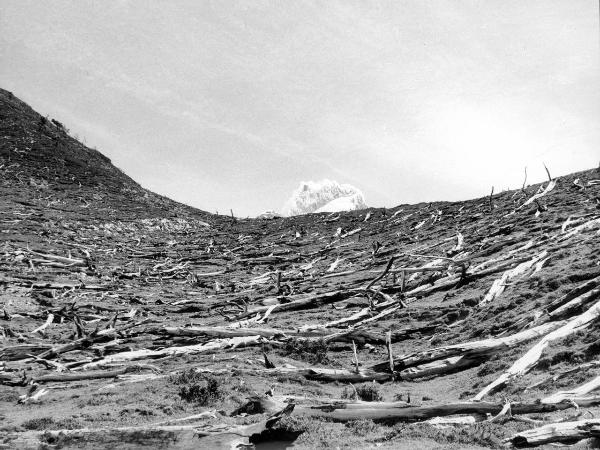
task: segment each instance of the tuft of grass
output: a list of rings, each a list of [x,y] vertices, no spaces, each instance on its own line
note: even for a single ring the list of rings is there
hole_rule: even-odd
[[[50,417],[43,417],[39,418],[35,418],[27,420],[20,425],[27,430],[37,430],[35,431],[54,429],[76,429],[81,428],[81,424],[78,419],[70,418],[66,418],[57,420]]]
[[[22,423],[22,427],[28,430],[44,430],[53,428],[54,420],[50,417],[43,417],[39,418],[35,418],[27,420]]]
[[[341,398],[354,400],[358,399],[369,402],[374,402],[383,401],[383,397],[380,392],[378,384],[373,383],[366,383],[359,385],[355,386],[345,387],[341,394]]]
[[[198,373],[192,369],[189,369],[171,377],[171,382],[180,386],[178,393],[181,399],[187,402],[195,403],[201,406],[211,405],[223,397],[223,393],[219,381],[215,378],[211,376]]]
[[[174,384],[181,385],[187,385],[203,381],[206,377],[202,374],[197,372],[193,369],[189,369],[170,376],[169,381]]]
[[[347,421],[345,425],[348,430],[355,435],[360,436],[365,436],[369,434],[372,434],[377,431],[378,427],[372,420],[364,419],[357,420]]]
[[[298,359],[312,363],[324,363],[328,362],[327,351],[328,353],[329,345],[323,340],[318,340],[296,339],[292,338],[287,340],[280,351],[284,355],[293,357],[294,359]]]
[[[381,441],[392,441],[397,438],[408,439],[429,439],[441,444],[443,443],[465,445],[478,445],[493,448],[502,448],[502,440],[505,433],[505,429],[501,424],[487,423],[480,423],[467,427],[454,426],[445,428],[439,428],[426,424],[399,424],[393,427],[391,431],[387,433]]]

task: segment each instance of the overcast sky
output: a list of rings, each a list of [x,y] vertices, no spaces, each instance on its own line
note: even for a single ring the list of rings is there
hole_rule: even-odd
[[[600,160],[600,115],[599,0],[361,1],[145,1],[50,1],[0,0],[0,84],[42,112],[58,119],[148,189],[209,211],[228,212],[231,207],[237,215],[254,215],[268,209],[279,209],[300,181],[328,178],[360,188],[370,206],[391,206],[407,202],[466,199],[488,194],[492,185],[498,190],[520,186],[526,165],[532,182],[544,180],[543,161],[555,175],[596,167]]]

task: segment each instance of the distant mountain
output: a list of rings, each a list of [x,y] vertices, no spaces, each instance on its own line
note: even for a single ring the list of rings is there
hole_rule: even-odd
[[[271,219],[283,217],[280,214],[275,211],[271,210],[268,210],[256,216],[257,219]]]
[[[287,216],[292,216],[317,212],[330,212],[345,211],[363,209],[367,207],[362,192],[354,186],[347,184],[340,184],[335,181],[324,179],[316,182],[314,181],[301,182],[299,186],[285,204],[283,208],[283,214]]]
[[[367,207],[361,194],[354,194],[354,195],[336,198],[325,205],[319,208],[315,211],[316,213],[325,212],[338,212],[356,210],[363,209]]]

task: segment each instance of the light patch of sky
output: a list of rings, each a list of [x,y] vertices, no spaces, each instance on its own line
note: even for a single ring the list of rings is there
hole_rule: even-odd
[[[278,209],[301,180],[330,178],[359,187],[370,205],[391,206],[405,202],[463,199],[487,194],[492,184],[498,189],[521,185],[524,165],[529,167],[530,181],[544,180],[543,161],[558,175],[597,166],[600,144],[600,81],[598,7],[597,0],[467,0],[459,2],[406,0],[400,1],[192,1],[48,1],[3,0],[0,7],[0,84],[42,112],[60,119],[145,187],[209,211],[234,209],[239,215],[254,215],[268,209]]]

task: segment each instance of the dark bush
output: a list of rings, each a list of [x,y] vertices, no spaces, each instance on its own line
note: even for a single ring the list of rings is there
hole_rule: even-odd
[[[22,427],[28,430],[44,430],[53,428],[54,420],[50,417],[43,417],[37,418],[30,419],[22,423]]]
[[[293,339],[289,339],[285,343],[280,352],[286,356],[290,356],[296,359],[300,359],[312,363],[323,363],[328,361],[327,355],[328,345],[325,341],[321,340]]]
[[[382,401],[383,397],[380,392],[377,384],[373,383],[366,383],[356,386],[345,387],[341,395],[342,398],[355,399],[359,399],[363,401],[371,402]]]
[[[204,406],[212,404],[219,400],[223,395],[219,381],[213,377],[201,374],[191,369],[171,377],[171,381],[175,384],[180,385],[178,393],[182,400]]]

